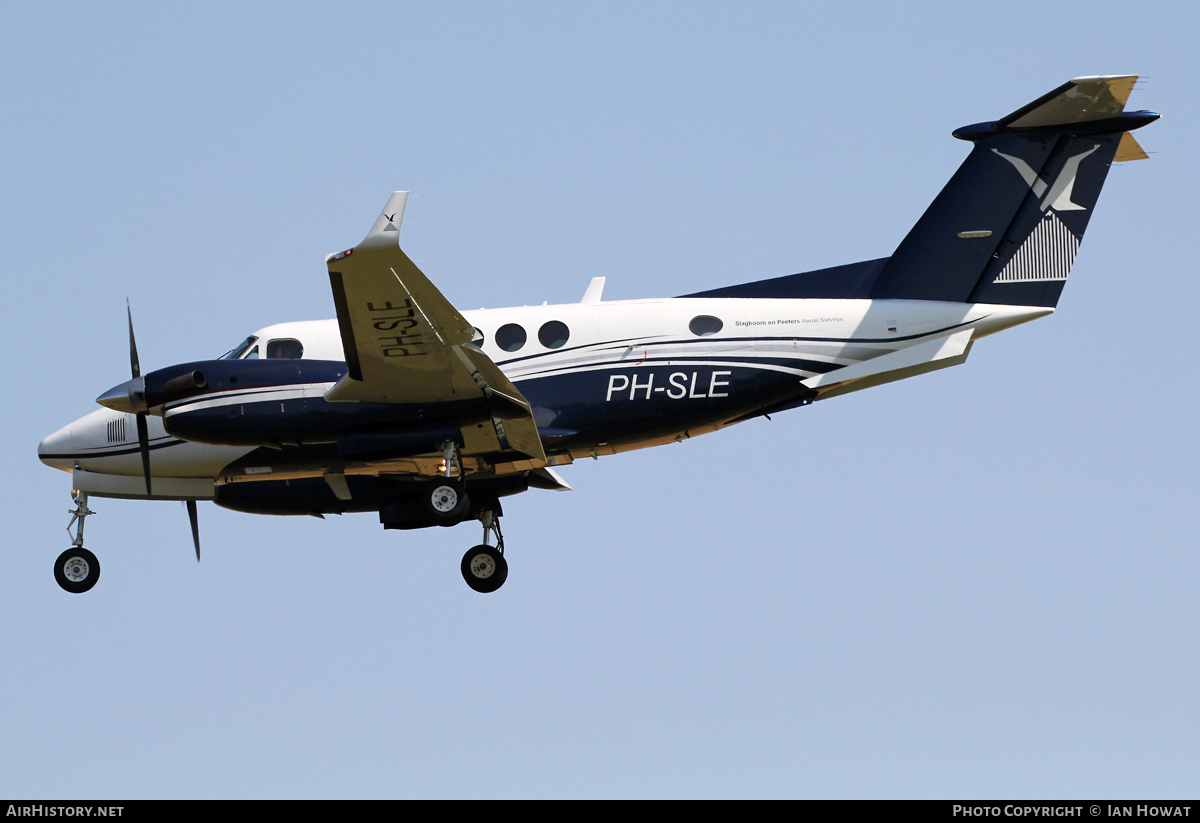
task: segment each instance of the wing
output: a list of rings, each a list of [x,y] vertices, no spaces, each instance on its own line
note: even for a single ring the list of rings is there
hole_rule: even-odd
[[[398,246],[399,228],[408,192],[394,192],[366,239],[354,248],[326,258],[349,373],[325,395],[328,401],[467,406],[473,400],[486,407],[486,422],[463,425],[464,453],[517,452],[533,469],[547,464],[528,402],[491,359],[472,343],[476,331]]]

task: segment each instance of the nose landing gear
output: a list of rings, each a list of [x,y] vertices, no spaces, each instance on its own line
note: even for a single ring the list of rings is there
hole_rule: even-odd
[[[100,565],[95,555],[83,547],[83,536],[85,517],[96,513],[87,507],[87,492],[73,492],[73,499],[77,507],[70,511],[72,518],[67,528],[69,535],[75,529],[72,547],[62,553],[55,562],[54,573],[56,581],[65,590],[72,593],[82,593],[91,589],[98,580],[100,573]]]

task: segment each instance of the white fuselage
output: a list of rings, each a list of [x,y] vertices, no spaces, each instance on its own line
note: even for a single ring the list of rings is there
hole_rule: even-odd
[[[973,340],[1050,313],[1047,308],[908,300],[695,298],[672,298],[530,306],[462,312],[483,336],[479,345],[523,392],[535,383],[600,371],[593,396],[574,399],[580,404],[596,404],[598,413],[636,414],[638,401],[655,401],[660,418],[670,401],[693,402],[702,397],[726,399],[748,389],[728,376],[738,370],[750,370],[794,383],[825,379],[831,373],[951,334]],[[101,496],[145,497],[133,415],[100,408],[43,439],[38,451],[45,463],[76,474],[81,487]],[[164,430],[161,406],[148,416],[154,497],[204,497],[225,466],[254,449],[178,441]],[[254,333],[258,343],[241,355],[259,357],[271,350],[271,341],[299,340],[306,360],[344,361],[344,354],[337,320],[273,324]],[[294,387],[307,396],[321,397],[333,382]],[[661,433],[629,447],[665,442]],[[514,325],[524,332],[524,341],[516,346]],[[594,448],[575,445],[574,453],[595,453]]]

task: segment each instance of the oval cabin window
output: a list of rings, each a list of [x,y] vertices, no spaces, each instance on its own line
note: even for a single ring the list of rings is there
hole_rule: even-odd
[[[566,343],[569,338],[569,330],[565,323],[556,320],[547,322],[540,327],[538,334],[539,340],[544,347],[552,349],[556,349],[561,347]]]
[[[689,325],[690,332],[698,336],[707,336],[715,334],[721,331],[723,327],[723,322],[717,317],[705,315],[700,315],[692,319]]]
[[[498,329],[495,334],[496,345],[504,351],[509,352],[514,352],[522,348],[527,339],[527,334],[523,327],[517,324],[506,324]]]

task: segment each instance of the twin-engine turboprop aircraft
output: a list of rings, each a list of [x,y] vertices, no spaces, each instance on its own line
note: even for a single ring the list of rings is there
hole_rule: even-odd
[[[337,320],[276,325],[259,330],[222,357],[141,373],[130,319],[131,379],[100,395],[99,408],[44,439],[38,448],[42,462],[73,474],[73,544],[55,563],[55,577],[66,591],[86,592],[98,579],[99,563],[82,542],[89,497],[186,500],[198,559],[197,500],[257,514],[313,514],[376,511],[384,528],[409,529],[479,520],[485,537],[461,559],[462,575],[475,591],[492,592],[506,580],[501,499],[530,489],[569,489],[553,468],[576,460],[673,442],[757,417],[964,362],[975,340],[1053,312],[1111,163],[1146,157],[1129,132],[1158,118],[1156,113],[1123,111],[1136,76],[1077,77],[998,121],[966,126],[953,134],[974,145],[967,159],[891,257],[659,300],[601,301],[604,278],[594,278],[579,304],[459,312],[401,250],[397,240],[408,193],[396,191],[361,244],[327,258]]]

